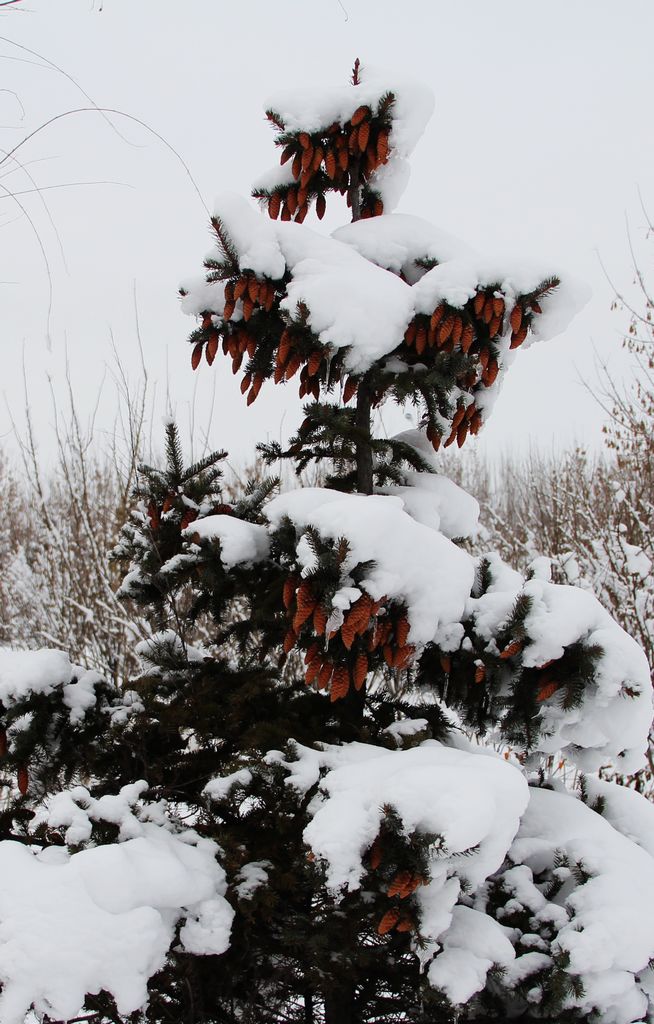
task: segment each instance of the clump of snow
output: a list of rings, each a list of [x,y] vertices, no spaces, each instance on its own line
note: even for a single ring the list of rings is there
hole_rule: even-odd
[[[153,634],[136,645],[135,651],[143,663],[146,670],[156,675],[162,671],[159,663],[162,652],[172,654],[188,663],[201,663],[211,659],[209,652],[202,648],[193,646],[184,641],[174,630],[168,629]]]
[[[460,1005],[467,1002],[484,987],[489,970],[496,965],[505,968],[515,960],[515,950],[501,926],[485,914],[463,905],[457,905],[452,912],[452,923],[441,937],[442,952],[433,960],[428,969],[428,977],[431,985],[443,992],[452,1003]]]
[[[525,639],[521,657],[523,667],[540,667],[562,657],[567,647],[580,642],[587,647],[598,647],[600,652],[592,680],[586,687],[581,703],[575,707],[564,707],[555,695],[543,702],[539,723],[541,732],[536,749],[545,753],[563,751],[568,758],[586,770],[595,770],[612,758],[623,772],[635,771],[642,765],[652,717],[652,688],[647,660],[641,648],[613,619],[592,594],[579,588],[551,583],[542,579],[524,580],[522,576],[502,563],[498,556],[489,556],[494,581],[484,595],[469,600],[466,616],[473,624],[475,632],[493,648],[495,637],[509,617],[518,597],[527,597],[532,604],[524,622]]]
[[[304,571],[309,572],[316,558],[303,533],[310,524],[323,538],[335,541],[346,537],[351,547],[343,571],[370,560],[375,563],[361,584],[374,600],[386,597],[407,604],[411,643],[424,644],[434,640],[453,623],[459,623],[474,577],[473,563],[469,556],[441,534],[413,519],[403,508],[403,500],[394,496],[345,494],[327,489],[304,489],[279,495],[266,505],[265,512],[273,531],[285,516],[293,522],[300,533],[297,549],[298,560]]]
[[[252,774],[249,769],[245,768],[236,771],[227,776],[217,777],[210,780],[204,788],[203,792],[213,799],[217,800],[221,800],[228,796],[232,789],[237,786],[243,787],[249,785],[252,780]]]
[[[254,861],[246,863],[239,871],[237,875],[238,884],[235,886],[235,890],[240,899],[251,899],[257,889],[268,882],[269,875],[268,873],[272,866],[270,861],[265,860],[261,861]]]
[[[532,906],[537,920],[554,922],[557,934],[552,943],[552,952],[564,951],[570,956],[566,971],[578,977],[583,986],[583,993],[569,1000],[587,1015],[595,1013],[607,1024],[629,1024],[642,1019],[648,1010],[648,998],[639,981],[654,954],[654,931],[651,926],[654,909],[654,860],[648,852],[619,832],[606,820],[570,794],[543,789],[531,789],[529,805],[522,819],[518,835],[509,852],[510,860],[518,866],[510,874],[521,881],[515,895],[523,905]],[[563,855],[572,864],[581,865],[586,881],[563,890],[555,902],[549,903],[531,877],[560,862]]]
[[[279,279],[288,271],[291,277],[280,307],[293,318],[300,303],[308,309],[308,324],[322,345],[345,350],[345,369],[361,373],[398,347],[409,323],[417,313],[429,314],[443,301],[459,309],[481,288],[493,286],[503,295],[509,312],[517,296],[534,290],[553,274],[552,267],[533,265],[529,271],[521,262],[512,270],[500,262],[484,261],[419,217],[385,215],[352,224],[327,238],[300,224],[272,221],[239,196],[227,193],[216,202],[215,212],[233,241],[241,269],[254,271],[258,276]],[[534,328],[524,344],[560,334],[589,297],[586,290],[566,275],[554,292],[541,298],[542,314],[534,318]],[[194,314],[210,311],[220,317],[224,310],[224,285],[194,281],[185,284],[184,311]],[[495,339],[500,372],[509,367],[518,350],[510,350],[510,327],[507,316],[503,333]],[[494,384],[478,393],[478,407],[488,410],[499,389],[500,375]],[[424,274],[415,264],[416,258],[436,259],[435,252],[441,253],[439,264]],[[397,275],[398,268],[407,269],[409,284]],[[232,318],[239,319],[243,311],[239,300]]]
[[[320,792],[310,805],[311,820],[303,835],[314,854],[326,863],[328,886],[335,891],[358,889],[364,872],[362,858],[378,834],[386,806],[392,806],[401,819],[405,833],[424,832],[442,837],[442,845],[434,850],[430,865],[431,879],[441,882],[456,868],[458,874],[476,886],[500,866],[518,828],[520,816],[527,803],[528,789],[522,774],[502,759],[483,758],[430,741],[408,750],[393,750],[360,743],[332,746],[317,752],[296,744],[297,760],[286,764],[291,774],[288,782],[299,789],[316,781],[316,770],[329,769],[320,782]],[[458,859],[456,855],[466,852],[468,856]]]
[[[7,708],[36,694],[48,695],[60,689],[63,703],[70,711],[70,722],[75,723],[83,720],[85,713],[97,703],[96,687],[103,681],[98,673],[80,668],[71,664],[69,657],[64,652],[53,649],[43,649],[32,651],[22,651],[0,648],[0,701]]]
[[[82,1013],[86,995],[106,991],[115,998],[119,1014],[127,1015],[147,1005],[147,980],[162,967],[180,920],[187,918],[180,931],[181,948],[197,954],[222,953],[228,946],[233,912],[224,898],[226,887],[224,873],[216,859],[217,845],[189,830],[179,832],[149,819],[147,808],[139,816],[134,807],[146,784],[138,783],[117,795],[96,801],[81,787],[52,801],[52,823],[68,824],[73,842],[79,842],[89,835],[83,821],[104,819],[121,825],[121,832],[130,836],[125,841],[82,850],[71,855],[61,846],[40,851],[12,841],[0,841],[0,1017],[5,1024],[21,1024],[30,1008],[51,1018],[67,1020]],[[161,817],[163,808],[154,805],[153,817]]]
[[[244,521],[232,516],[216,514],[195,521],[182,531],[184,536],[194,539],[196,534],[200,541],[218,541],[220,545],[220,558],[224,568],[228,570],[239,564],[249,565],[263,560],[268,556],[270,544],[268,535],[265,527]]]
[[[414,215],[386,213],[382,216],[353,222],[336,229],[331,237],[355,249],[362,257],[395,274],[403,274],[412,285],[426,272],[415,264],[417,260],[435,260],[439,263],[456,259],[473,259],[477,256],[468,245],[422,218]]]

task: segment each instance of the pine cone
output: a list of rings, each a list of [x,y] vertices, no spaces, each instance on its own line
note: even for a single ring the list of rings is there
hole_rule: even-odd
[[[501,659],[505,660],[521,652],[523,647],[523,641],[519,639],[516,639],[506,646],[499,655]]]
[[[485,665],[481,664],[477,664],[475,670],[474,681],[477,685],[483,682],[486,676],[486,670]]]
[[[366,151],[368,144],[370,132],[370,123],[365,122],[360,125],[358,131],[358,144],[359,152],[363,153]]]
[[[330,700],[333,702],[346,696],[349,690],[350,680],[348,666],[340,665],[334,669],[331,682]]]
[[[559,687],[558,683],[551,681],[541,686],[536,697],[539,702],[542,702],[552,697]]]
[[[260,288],[260,284],[255,276],[251,276],[248,280],[247,289],[249,298],[253,303],[257,303],[259,300]]]
[[[359,653],[356,658],[353,675],[354,686],[358,692],[366,681],[368,670],[368,660],[365,653]]]
[[[311,685],[318,677],[323,662],[319,659],[310,664],[305,673],[305,681],[307,685]]]
[[[370,866],[372,870],[377,870],[382,862],[383,848],[379,834],[374,841],[370,849]]]
[[[502,318],[495,316],[491,320],[489,326],[489,334],[490,338],[495,338],[500,331],[502,325]]]
[[[361,105],[354,112],[350,120],[352,126],[355,127],[371,117],[371,109],[366,105]]]
[[[411,872],[404,870],[395,875],[387,890],[387,896],[392,897],[398,895],[404,899],[412,890],[406,887],[411,885],[412,877]]]
[[[317,374],[323,359],[323,355],[322,350],[315,349],[310,355],[307,366],[308,370],[308,376],[313,377]]]
[[[520,303],[516,302],[509,317],[510,325],[514,334],[517,334],[521,327],[523,311]]]
[[[453,342],[455,346],[458,345],[461,340],[463,331],[463,323],[460,316],[455,316],[451,336]]]
[[[327,621],[329,616],[327,610],[320,604],[318,604],[313,613],[313,628],[316,635],[323,635],[325,631]]]
[[[282,152],[280,160],[280,164],[283,165],[294,155],[295,151],[295,143],[289,143]]]
[[[515,349],[521,345],[527,337],[528,329],[527,325],[523,323],[519,330],[512,335],[510,346],[511,349]]]
[[[474,330],[472,324],[466,323],[463,329],[461,340],[461,349],[464,354],[468,352],[474,340]]]
[[[18,768],[17,775],[17,783],[20,794],[25,796],[28,790],[29,782],[29,776],[27,766],[22,765]]]
[[[326,199],[324,194],[319,194],[316,199],[316,213],[319,220],[322,220],[325,214],[326,210]]]
[[[377,139],[377,158],[380,164],[386,163],[389,151],[389,133],[387,129],[381,129]]]
[[[205,350],[205,356],[208,364],[211,366],[217,353],[219,345],[219,335],[215,332],[214,332],[207,343]]]
[[[318,677],[318,689],[323,690],[327,688],[333,672],[333,664],[329,661],[325,661],[322,665]]]
[[[194,347],[192,351],[191,357],[191,361],[192,369],[196,370],[200,363],[202,355],[203,347],[203,342],[198,342]]]
[[[407,618],[404,614],[395,625],[395,635],[398,646],[402,648],[406,646],[410,630],[410,625]]]
[[[284,582],[282,593],[283,604],[286,609],[290,608],[293,602],[298,584],[298,579],[294,576],[288,576]]]
[[[301,357],[296,351],[290,356],[285,373],[285,378],[288,382],[295,374],[301,365]]]
[[[392,908],[385,913],[379,923],[377,929],[377,933],[380,935],[385,935],[395,927],[400,918],[400,911],[396,908]]]
[[[345,404],[349,402],[356,393],[358,386],[358,382],[352,377],[348,377],[343,390],[343,401]]]
[[[486,293],[482,291],[478,291],[475,295],[473,305],[474,311],[476,316],[479,317],[483,311],[486,300]]]
[[[250,388],[252,379],[252,375],[250,373],[246,373],[243,377],[240,386],[241,394],[245,394],[246,391]]]
[[[325,156],[325,171],[330,180],[334,180],[337,165],[336,156],[333,149],[329,148]]]
[[[281,194],[278,192],[274,192],[270,197],[268,201],[268,212],[271,219],[277,219],[279,215],[281,207]]]

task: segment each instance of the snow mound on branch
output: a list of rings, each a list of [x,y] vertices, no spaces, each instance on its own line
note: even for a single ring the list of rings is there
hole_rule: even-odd
[[[402,260],[420,251],[418,242],[426,244],[429,253],[439,248],[440,232],[421,218],[381,216],[350,225],[329,238],[301,224],[272,221],[242,198],[229,193],[216,200],[215,214],[232,240],[238,256],[240,268],[277,281],[288,271],[292,275],[280,308],[294,318],[300,305],[308,309],[308,325],[323,346],[346,350],[345,363],[347,370],[362,373],[398,347],[408,325],[417,313],[431,314],[442,300],[459,309],[481,288],[494,285],[504,296],[509,312],[517,296],[534,290],[553,274],[551,267],[535,265],[528,270],[522,261],[514,268],[485,263],[473,255],[448,256],[459,251],[456,243],[445,235],[443,262],[424,274],[412,287],[393,272]],[[560,334],[588,299],[587,290],[566,276],[554,292],[541,298],[542,313],[534,318],[534,329],[523,345]],[[224,285],[195,280],[186,283],[182,309],[193,316],[209,311],[220,317],[224,309]],[[495,339],[500,370],[508,368],[518,350],[511,350],[508,317],[503,336]],[[477,393],[478,407],[488,409],[499,389],[499,382]],[[232,316],[236,321],[243,315],[240,299]],[[415,230],[416,243],[411,247],[408,235]],[[365,245],[359,245],[358,236],[363,234]]]
[[[479,259],[478,254],[465,243],[420,217],[406,214],[385,214],[378,217],[370,218],[345,225],[332,232],[333,238],[355,249],[362,257],[395,274],[403,273],[409,282],[413,284],[426,272],[415,264],[419,259],[436,260],[440,263],[456,259]]]
[[[220,558],[224,568],[228,570],[239,564],[249,565],[263,560],[268,556],[270,545],[269,538],[265,527],[244,521],[232,516],[216,514],[197,520],[182,531],[184,536],[194,540],[196,534],[201,541],[218,541],[220,545]]]
[[[612,758],[621,772],[630,773],[642,766],[652,715],[652,689],[647,658],[637,642],[618,625],[592,594],[579,588],[538,579],[526,580],[501,562],[498,556],[490,556],[494,581],[482,597],[470,599],[466,615],[473,621],[476,633],[493,645],[495,637],[509,617],[518,597],[526,597],[532,603],[524,621],[525,642],[521,657],[523,666],[537,668],[562,657],[569,646],[582,642],[585,647],[599,646],[600,653],[591,681],[586,685],[580,705],[564,708],[555,694],[543,702],[539,722],[542,732],[537,745],[539,751],[550,754],[563,751],[568,758],[586,770],[593,771]]]
[[[379,833],[386,805],[395,808],[407,836],[417,831],[441,837],[442,843],[433,850],[430,866],[431,883],[440,887],[453,870],[476,886],[499,868],[518,829],[520,818],[528,799],[528,787],[522,774],[502,759],[468,754],[431,740],[409,750],[392,750],[359,743],[328,747],[320,753],[297,745],[298,761],[306,758],[330,769],[320,782],[320,795],[310,804],[311,821],[304,831],[305,842],[327,865],[327,885],[334,890],[359,888],[364,872],[362,858]],[[290,763],[290,783],[294,785],[304,766]],[[469,853],[461,861],[455,855]]]
[[[344,566],[345,572],[360,563],[371,561],[375,563],[361,584],[374,600],[386,597],[406,604],[412,644],[425,644],[448,635],[453,625],[459,628],[466,600],[470,592],[474,575],[472,559],[444,536],[412,518],[405,510],[402,498],[390,496],[346,494],[319,488],[305,488],[276,497],[266,505],[265,513],[274,532],[285,516],[291,520],[300,534],[297,547],[298,560],[306,575],[310,572],[316,558],[303,532],[311,525],[324,539],[336,541],[344,537],[349,541],[350,550]]]
[[[287,783],[303,793],[319,782],[319,790],[308,807],[312,819],[302,835],[314,854],[326,865],[326,884],[336,896],[359,888],[366,870],[362,860],[379,833],[387,806],[393,808],[407,837],[420,832],[437,838],[430,848],[428,879],[415,893],[419,909],[420,956],[425,964],[431,962],[429,981],[446,992],[453,1002],[463,1002],[484,986],[488,971],[494,963],[508,964],[516,955],[501,926],[484,914],[456,906],[463,884],[474,891],[502,865],[517,831],[530,794],[522,772],[494,754],[481,751],[470,752],[448,747],[431,740],[411,749],[393,751],[361,743],[326,747],[318,752],[295,743],[295,759],[287,761],[272,751],[268,758],[282,763],[289,773]],[[432,960],[442,944],[444,952]]]
[[[523,817],[518,835],[508,855],[515,867],[516,898],[524,905],[532,906],[539,920],[546,920],[556,911],[558,934],[552,945],[554,951],[565,951],[570,958],[565,970],[581,979],[584,991],[573,1002],[587,1014],[599,1011],[600,1019],[608,1024],[627,1024],[642,1019],[648,1008],[648,1000],[639,982],[654,954],[654,861],[650,854],[614,829],[609,822],[570,794],[531,788],[529,805]],[[587,881],[578,885],[562,900],[560,895],[555,904],[547,904],[532,877],[560,860],[563,853],[569,861],[582,865]]]
[[[0,842],[0,1017],[4,1024],[22,1024],[30,1007],[55,1019],[68,1019],[82,1013],[85,995],[106,991],[112,995],[122,1016],[146,1006],[148,979],[162,967],[180,919],[187,918],[179,933],[182,948],[195,954],[222,953],[228,946],[233,912],[225,900],[225,874],[216,860],[217,845],[189,830],[176,834],[169,825],[141,819],[131,809],[147,784],[138,782],[115,796],[95,800],[81,787],[52,801],[51,824],[67,825],[78,842],[89,833],[88,819],[113,821],[130,837],[123,842],[94,847],[69,855],[65,849],[52,847],[40,852],[13,841]],[[151,815],[164,820],[164,805],[155,805]]]
[[[429,467],[435,469],[434,474],[407,470],[405,474],[406,486],[389,486],[379,492],[400,497],[408,514],[422,524],[440,532],[450,539],[476,538],[479,528],[480,505],[474,497],[447,477],[438,472],[440,463],[424,431],[419,429],[411,429],[396,435],[393,440],[409,445],[415,449]]]
[[[49,695],[60,689],[64,705],[69,708],[71,722],[80,722],[88,709],[96,704],[95,687],[103,681],[98,673],[72,665],[67,654],[56,649],[42,649],[34,651],[17,651],[0,647],[0,700],[6,709],[17,703],[29,699],[32,694]]]
[[[430,984],[443,992],[452,1003],[459,1005],[467,1002],[484,987],[489,970],[496,965],[506,968],[515,960],[515,949],[501,926],[486,914],[463,905],[453,907],[451,925],[441,937],[442,952],[432,961],[427,973]]]
[[[588,775],[583,779],[588,804],[594,808],[595,801],[601,801],[601,814],[616,830],[641,847],[654,858],[654,804],[638,792],[630,788],[602,780],[594,776]]]

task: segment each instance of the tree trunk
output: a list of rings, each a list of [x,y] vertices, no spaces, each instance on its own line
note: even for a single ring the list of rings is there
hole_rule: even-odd
[[[355,1024],[354,1005],[355,990],[353,986],[348,986],[347,988],[335,989],[330,992],[325,994],[325,1014],[324,1018],[325,1024]]]
[[[373,494],[373,457],[371,441],[371,395],[364,377],[358,387],[355,420],[356,429],[360,436],[356,442],[355,454],[357,471],[357,491],[362,494]]]

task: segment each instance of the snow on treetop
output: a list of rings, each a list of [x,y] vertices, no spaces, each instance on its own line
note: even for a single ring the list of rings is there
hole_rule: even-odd
[[[347,122],[361,105],[367,105],[375,112],[380,100],[390,92],[395,98],[391,109],[393,146],[401,157],[408,157],[415,147],[433,113],[435,103],[433,94],[427,86],[407,76],[364,64],[360,72],[359,85],[325,85],[277,92],[264,105],[279,118],[286,131],[316,133],[336,122]]]

